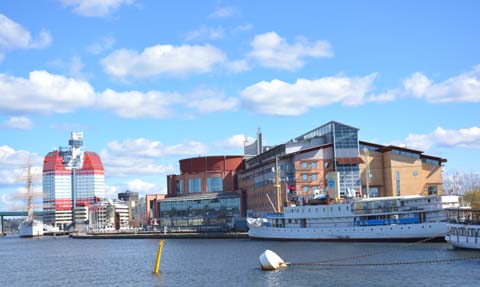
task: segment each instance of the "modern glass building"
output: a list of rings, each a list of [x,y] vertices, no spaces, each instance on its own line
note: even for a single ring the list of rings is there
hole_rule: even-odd
[[[167,198],[157,202],[159,213],[157,220],[159,228],[167,227],[169,231],[180,231],[184,230],[195,231],[225,231],[233,228],[235,218],[241,217],[240,204],[240,198],[238,193],[234,192],[224,192],[222,193],[214,193],[191,196]]]

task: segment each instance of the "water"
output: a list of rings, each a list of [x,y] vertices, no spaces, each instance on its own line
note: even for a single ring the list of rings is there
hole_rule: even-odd
[[[286,262],[316,262],[327,259],[354,256],[399,247],[399,243],[357,243],[289,242],[209,239],[187,240],[166,240],[164,244],[159,277],[152,274],[159,240],[83,240],[64,237],[35,239],[21,239],[17,237],[8,236],[0,239],[0,286],[194,286],[477,286],[480,281],[480,260],[416,265],[349,267],[292,266],[280,270],[267,272],[259,270],[258,257],[266,248],[272,250],[281,256]],[[479,251],[454,250],[446,243],[421,244],[411,249],[391,250],[387,253],[346,262],[366,262],[375,263],[456,258],[480,255]]]

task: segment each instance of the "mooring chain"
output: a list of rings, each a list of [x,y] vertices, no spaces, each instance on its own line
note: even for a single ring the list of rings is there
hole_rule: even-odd
[[[334,264],[325,262],[323,263],[318,262],[306,263],[289,263],[289,265],[306,266],[315,266],[338,267],[344,267],[367,266],[383,266],[406,265],[420,264],[435,263],[439,263],[459,261],[477,260],[480,259],[480,255],[478,256],[467,257],[459,258],[442,259],[434,260],[412,261],[389,262],[379,263],[356,263],[338,264]]]
[[[440,236],[444,235],[444,233],[428,238],[422,240],[417,242],[402,244],[400,246],[396,247],[388,248],[384,250],[380,251],[372,252],[364,254],[349,257],[333,259],[328,259],[316,262],[306,263],[288,263],[288,265],[294,265],[315,264],[322,264],[330,262],[344,261],[362,258],[364,258],[376,255],[386,253],[392,251],[411,247],[431,240]]]

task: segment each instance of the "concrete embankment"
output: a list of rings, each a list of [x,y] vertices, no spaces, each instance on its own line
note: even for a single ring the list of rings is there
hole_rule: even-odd
[[[71,234],[70,237],[77,239],[205,239],[209,238],[214,239],[248,239],[248,233],[244,232],[230,232],[226,233],[216,232],[211,232],[207,233],[144,233],[100,233],[91,234],[93,233],[83,234]]]

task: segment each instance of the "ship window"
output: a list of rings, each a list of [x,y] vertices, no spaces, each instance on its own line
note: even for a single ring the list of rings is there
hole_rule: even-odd
[[[339,212],[341,209],[340,205],[338,208]]]

